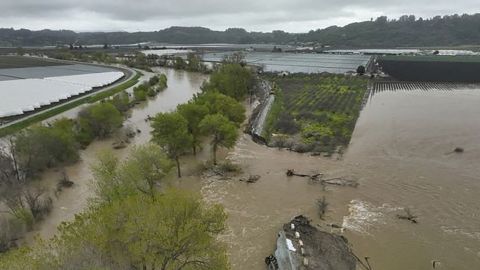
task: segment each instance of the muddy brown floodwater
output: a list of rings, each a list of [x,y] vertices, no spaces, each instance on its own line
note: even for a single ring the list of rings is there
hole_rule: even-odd
[[[265,270],[264,258],[273,252],[277,233],[283,224],[296,215],[305,214],[313,218],[314,224],[321,223],[317,218],[316,201],[324,195],[330,203],[325,222],[340,224],[346,228],[345,233],[357,255],[362,258],[368,256],[374,269],[404,270],[409,269],[431,269],[432,260],[441,261],[440,269],[479,269],[480,261],[480,165],[480,89],[451,91],[403,91],[378,93],[370,99],[360,116],[349,147],[342,160],[315,157],[269,148],[253,143],[248,135],[242,135],[235,148],[222,155],[242,165],[245,173],[262,176],[257,183],[249,184],[235,180],[201,179],[195,172],[195,166],[200,162],[191,157],[183,158],[185,178],[173,181],[179,186],[200,192],[207,201],[223,204],[229,214],[228,223],[229,229],[221,238],[227,245],[233,270]],[[111,141],[101,141],[93,144],[81,154],[82,162],[67,168],[70,178],[76,183],[74,188],[65,190],[60,195],[51,216],[39,226],[37,233],[45,237],[53,236],[60,221],[72,219],[74,214],[84,209],[92,193],[88,184],[92,179],[89,166],[99,148],[111,148]],[[128,122],[143,131],[131,145],[148,142],[150,127],[144,120],[146,116],[173,109],[177,104],[185,102],[197,92],[205,76],[181,71],[161,70],[167,74],[169,87],[155,99],[135,108]],[[343,177],[358,179],[360,186],[356,188],[328,186],[324,188],[303,178],[287,178],[284,171],[291,168],[306,173],[323,173],[328,177]],[[404,208],[409,208],[418,218],[418,225],[396,219],[396,214],[401,214]],[[58,172],[48,172],[44,178],[52,182],[58,176]],[[466,150],[461,154],[451,153],[456,146]],[[116,152],[123,158],[130,147]],[[200,156],[200,161],[209,158],[205,149]]]
[[[249,173],[261,175],[260,181],[252,185],[234,181],[220,181],[206,180],[201,192],[207,199],[224,204],[230,215],[229,219],[230,231],[223,238],[229,245],[233,269],[265,269],[263,258],[273,251],[277,232],[283,224],[299,213],[316,218],[315,201],[325,195],[330,204],[326,222],[341,224],[346,228],[345,234],[352,244],[354,252],[361,258],[368,256],[374,269],[431,269],[433,260],[440,261],[440,269],[480,269],[480,204],[478,198],[480,191],[480,122],[480,89],[465,91],[411,91],[385,92],[375,95],[365,107],[357,124],[350,147],[342,160],[322,159],[263,147],[252,143],[248,136],[243,136],[228,158],[241,163]],[[321,187],[301,178],[287,178],[284,171],[289,167],[305,173],[321,172],[330,177],[345,177],[359,179],[359,188],[329,187],[324,191]],[[402,214],[405,208],[409,208],[418,218],[419,224],[413,224],[396,218],[396,214]],[[456,146],[466,148],[463,154],[451,153]]]

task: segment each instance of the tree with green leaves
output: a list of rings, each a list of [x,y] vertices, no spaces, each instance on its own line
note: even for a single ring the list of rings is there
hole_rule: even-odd
[[[125,161],[121,162],[114,155],[111,151],[104,151],[99,153],[97,162],[91,168],[95,179],[94,183],[97,200],[101,202],[111,202],[132,195],[140,193],[149,196],[153,201],[157,192],[157,187],[170,171],[173,164],[167,157],[159,146],[154,144],[148,144],[133,148]]]
[[[14,152],[19,171],[28,178],[34,177],[38,172],[50,167],[63,163],[68,163],[77,161],[79,157],[78,151],[78,147],[73,130],[73,123],[67,119],[59,119],[50,126],[35,125],[30,128],[16,134],[12,140]]]
[[[219,146],[230,148],[234,146],[236,141],[238,137],[237,127],[230,121],[224,116],[220,114],[215,114],[213,115],[207,115],[200,123],[200,130],[206,135],[211,137],[211,141],[213,156],[213,161],[214,165],[217,165],[217,150]]]
[[[183,58],[179,56],[178,56],[174,58],[173,63],[173,67],[176,69],[185,69],[187,66],[187,64]]]
[[[123,91],[113,97],[109,102],[113,104],[117,110],[123,113],[124,113],[130,109],[130,98],[127,92],[125,91]]]
[[[190,71],[202,72],[206,70],[206,68],[202,61],[201,57],[194,53],[188,53],[187,56],[187,69]]]
[[[77,124],[81,143],[86,144],[90,143],[95,137],[105,138],[112,134],[112,133],[122,125],[123,121],[123,116],[117,109],[114,105],[108,102],[102,102],[90,106],[86,108],[79,112],[77,119]]]
[[[188,103],[179,105],[177,108],[178,112],[187,120],[188,124],[188,131],[191,135],[192,139],[192,146],[193,154],[196,155],[196,150],[199,145],[200,147],[200,138],[201,134],[199,124],[208,113],[209,115],[209,110],[207,106],[203,105],[193,102]]]
[[[211,76],[209,81],[203,88],[204,91],[217,91],[221,93],[231,97],[237,100],[242,100],[249,94],[254,82],[254,78],[251,71],[247,68],[239,64],[235,63],[224,63]]]
[[[150,87],[149,83],[146,82],[134,87],[133,91],[134,99],[138,102],[147,100],[147,94],[150,88]]]
[[[190,193],[173,190],[167,190],[153,202],[148,196],[140,194],[130,196],[91,208],[75,217],[74,221],[60,225],[58,235],[50,241],[38,243],[32,247],[11,251],[0,257],[0,269],[30,269],[34,270],[53,269],[69,269],[73,270],[90,269],[103,269],[107,270],[122,269],[198,270],[229,270],[226,248],[217,240],[217,236],[225,230],[226,215],[221,205],[207,205],[201,198]]]
[[[230,97],[215,91],[208,91],[210,92],[205,92],[195,97],[194,98],[194,102],[205,106],[209,109],[209,114],[219,114],[223,115],[238,126],[244,122],[245,118],[245,110],[244,106],[233,98]]]
[[[129,187],[125,188],[125,186],[121,181],[120,176],[118,173],[119,169],[118,169],[120,161],[113,153],[111,150],[101,150],[97,155],[97,159],[95,163],[90,168],[94,177],[93,183],[96,200],[100,202],[105,202],[109,203],[124,196],[128,193]]]
[[[366,71],[366,70],[365,66],[361,65],[357,67],[356,72],[358,75],[364,75]]]
[[[186,153],[190,149],[193,140],[191,135],[188,130],[188,122],[179,112],[172,112],[168,113],[161,113],[154,117],[151,125],[153,129],[152,134],[153,136],[152,141],[161,146],[167,153],[169,157],[176,161],[177,171],[178,177],[181,177],[180,160],[179,161],[180,156]]]

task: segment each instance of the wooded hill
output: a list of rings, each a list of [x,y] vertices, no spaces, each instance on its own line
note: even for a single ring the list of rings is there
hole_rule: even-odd
[[[466,15],[455,15],[448,16],[438,16],[427,19],[417,18],[412,15],[405,15],[397,19],[389,19],[383,16],[369,21],[354,23],[341,27],[333,26],[323,29],[313,30],[307,33],[289,33],[282,31],[264,32],[248,32],[244,29],[238,28],[230,28],[224,31],[216,31],[201,27],[172,27],[158,31],[148,32],[92,32],[78,33],[66,30],[55,31],[51,30],[32,31],[24,29],[17,30],[5,28],[0,29],[0,46],[12,47],[27,46],[62,45],[75,43],[84,45],[99,44],[134,44],[142,42],[154,42],[184,44],[219,43],[246,44],[261,43],[284,44],[304,43],[313,42],[319,44],[350,48],[357,47],[368,48],[418,46],[451,46],[480,44],[480,14]]]

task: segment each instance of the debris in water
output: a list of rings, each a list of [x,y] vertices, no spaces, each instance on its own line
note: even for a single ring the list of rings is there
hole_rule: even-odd
[[[287,176],[290,177],[296,176],[301,177],[306,177],[310,178],[310,180],[318,182],[323,185],[334,185],[341,186],[358,187],[358,181],[350,179],[347,179],[343,177],[339,177],[328,179],[321,179],[324,175],[320,173],[312,175],[296,173],[294,169],[288,169],[286,173]]]
[[[331,185],[344,186],[354,187],[354,188],[358,187],[359,184],[357,180],[348,179],[341,177],[336,177],[338,178],[333,178],[329,179],[321,180],[321,184],[323,185],[327,184]]]
[[[450,152],[447,152],[446,155],[448,155],[454,153],[461,154],[459,153],[464,153],[465,149],[461,147],[457,147],[455,148],[454,149],[454,150]]]
[[[251,175],[247,178],[240,178],[239,180],[243,182],[250,183],[254,183],[258,181],[261,177],[260,175]]]
[[[323,176],[324,175],[320,173],[318,174],[311,175],[305,174],[301,174],[294,172],[296,171],[292,169],[288,169],[286,173],[287,176],[290,177],[294,176],[303,177],[307,177],[313,180],[315,180]]]
[[[326,200],[325,196],[323,196],[322,199],[320,199],[317,201],[318,209],[319,218],[323,220],[329,204],[328,203]]]
[[[419,222],[416,220],[418,217],[412,214],[409,208],[405,208],[404,211],[405,211],[405,215],[403,215],[397,214],[397,218],[400,219],[407,220],[415,224],[416,224]]]

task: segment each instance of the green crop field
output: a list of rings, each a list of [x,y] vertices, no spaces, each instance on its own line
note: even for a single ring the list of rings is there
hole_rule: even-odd
[[[335,152],[339,147],[348,145],[366,94],[368,79],[359,77],[328,74],[296,74],[285,77],[280,77],[273,75],[266,75],[265,78],[275,84],[276,100],[267,119],[264,136],[274,144],[280,133],[283,144],[286,137],[304,145],[300,152]],[[275,133],[278,136],[270,136]]]
[[[55,61],[39,58],[30,57],[14,56],[0,56],[0,69],[9,68],[18,68],[33,67],[50,66],[67,65],[64,63],[62,63]]]

